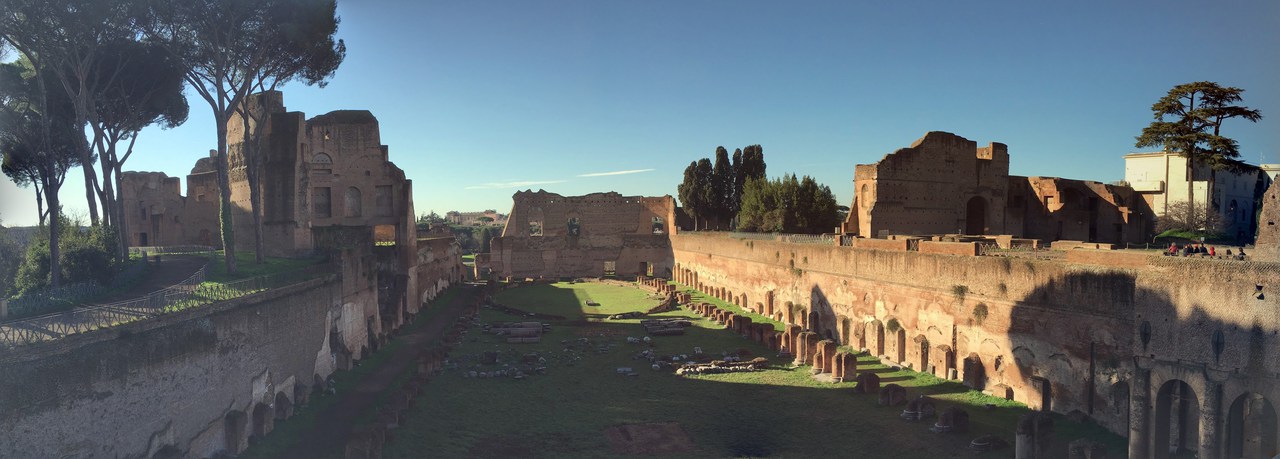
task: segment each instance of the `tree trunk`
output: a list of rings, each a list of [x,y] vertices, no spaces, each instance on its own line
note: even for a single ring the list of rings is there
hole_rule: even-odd
[[[260,147],[261,134],[260,130],[264,129],[263,120],[258,120],[251,126],[251,119],[254,107],[246,107],[241,114],[244,131],[244,136],[241,150],[250,192],[250,204],[253,223],[255,250],[255,263],[260,264],[265,263],[265,247],[264,243],[261,204],[261,195],[259,175],[261,171],[260,159],[261,154]],[[247,97],[245,105],[249,105]]]
[[[82,149],[81,157],[82,165],[81,167],[84,173],[86,200],[90,218],[91,225],[96,226],[100,223],[96,200],[95,191],[98,187],[97,183],[95,170],[89,157],[88,149]]]
[[[1216,170],[1210,168],[1209,179],[1206,185],[1206,197],[1204,221],[1206,231],[1213,231],[1212,225],[1215,210],[1213,209],[1214,195],[1214,191],[1216,179]]]
[[[1187,178],[1187,203],[1188,213],[1187,217],[1189,226],[1196,226],[1196,222],[1195,213],[1196,209],[1194,203],[1194,163],[1192,154],[1188,153],[1187,160],[1188,165]],[[1189,230],[1195,230],[1198,228],[1189,228]]]
[[[59,206],[58,193],[58,187],[45,183],[46,200],[48,201],[51,210],[49,220],[49,229],[50,233],[49,237],[50,261],[49,265],[50,273],[50,286],[54,288],[61,286],[60,259],[60,250],[59,245],[60,241],[61,221],[56,210]]]
[[[215,110],[216,129],[218,138],[217,143],[218,147],[215,160],[217,171],[217,179],[219,187],[219,220],[224,253],[224,263],[228,274],[233,274],[237,272],[231,198],[229,179],[227,151],[227,118],[224,110]]]
[[[33,181],[33,183],[35,189],[37,204],[39,226],[43,227],[45,224],[46,213],[43,206],[44,201],[41,187],[37,179]]]
[[[112,179],[115,183],[115,200],[118,212],[116,224],[117,232],[117,243],[122,260],[127,260],[129,247],[127,219],[124,213],[124,205],[123,188],[121,184],[121,165],[117,162],[112,172]]]

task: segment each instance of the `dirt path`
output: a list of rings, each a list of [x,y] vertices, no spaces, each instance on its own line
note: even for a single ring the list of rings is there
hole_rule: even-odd
[[[101,305],[143,297],[150,293],[170,287],[185,280],[195,273],[208,262],[209,258],[195,255],[164,255],[156,266],[151,267],[151,272],[138,284],[126,290],[117,293],[105,298],[98,299],[93,303],[84,306]]]
[[[414,331],[397,337],[404,342],[375,372],[369,375],[352,390],[338,395],[342,399],[327,409],[316,414],[316,426],[296,439],[280,457],[311,459],[321,457],[342,457],[348,435],[355,425],[355,419],[373,407],[379,394],[391,386],[397,376],[416,363],[416,356],[425,346],[443,335],[478,291],[470,287],[461,287],[462,291],[452,297],[450,302],[440,306],[445,309],[424,324],[414,324]]]

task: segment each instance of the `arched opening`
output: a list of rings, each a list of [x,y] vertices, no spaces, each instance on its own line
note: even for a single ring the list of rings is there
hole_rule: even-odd
[[[785,303],[785,324],[795,324],[794,310],[794,306],[792,302],[789,301]]]
[[[1109,408],[1113,416],[1123,422],[1119,425],[1125,426],[1129,426],[1130,406],[1130,388],[1128,383],[1123,380],[1112,385],[1110,392],[1110,403]]]
[[[567,235],[573,237],[579,236],[581,231],[581,224],[579,218],[575,217],[570,217],[566,223],[566,227]]]
[[[277,392],[274,405],[275,411],[275,420],[284,420],[289,418],[293,412],[293,405],[289,398],[282,392]]]
[[[1031,379],[1032,386],[1039,392],[1040,398],[1040,403],[1039,410],[1042,411],[1047,412],[1051,411],[1052,401],[1052,384],[1048,379],[1034,375]]]
[[[962,380],[964,385],[974,390],[980,391],[985,389],[985,368],[980,356],[976,353],[971,353],[964,359]]]
[[[966,206],[966,219],[965,234],[972,235],[981,235],[985,234],[986,201],[981,197],[975,196],[970,198]]]
[[[360,190],[355,187],[348,187],[345,193],[344,200],[344,209],[346,217],[362,217],[362,195]]]
[[[261,437],[270,432],[271,428],[270,424],[272,419],[270,408],[265,404],[261,403],[257,403],[254,408],[252,414],[252,437]]]
[[[239,453],[245,443],[244,436],[247,420],[245,413],[237,410],[232,410],[225,415],[224,420],[224,445],[225,451],[234,455]]]
[[[957,359],[955,351],[949,346],[945,345],[938,346],[943,353],[944,359],[944,367],[942,371],[942,376],[948,379],[956,379],[957,373],[956,361]]]
[[[1277,416],[1273,405],[1263,396],[1253,393],[1244,393],[1231,404],[1226,421],[1226,438],[1227,458],[1266,459],[1275,457],[1280,451],[1277,447]]]
[[[919,352],[918,371],[932,374],[933,372],[930,367],[929,356],[929,350],[930,344],[927,338],[923,335],[918,335],[914,340],[918,342],[919,348]]]
[[[1155,414],[1152,421],[1154,430],[1153,437],[1152,456],[1157,459],[1164,459],[1176,455],[1198,451],[1199,425],[1200,413],[1197,397],[1190,385],[1180,380],[1170,380],[1161,386],[1157,394]]]
[[[852,341],[852,334],[851,320],[847,318],[841,318],[840,343],[844,345],[849,345]]]
[[[885,355],[885,330],[883,325],[880,321],[876,320],[867,324],[866,332],[865,334],[868,338],[869,342],[867,348],[871,351],[872,355],[877,356]]]
[[[808,322],[808,328],[811,330],[821,334],[824,328],[821,325],[821,318],[819,313],[815,310],[808,313],[807,324]]]
[[[906,356],[907,340],[905,330],[899,328],[895,333],[895,362],[906,362]]]

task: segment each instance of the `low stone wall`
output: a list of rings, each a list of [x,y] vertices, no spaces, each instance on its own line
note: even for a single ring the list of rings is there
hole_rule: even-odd
[[[1078,249],[1107,250],[1114,250],[1115,248],[1114,244],[1106,243],[1097,243],[1061,240],[1052,242],[1050,246],[1050,250],[1068,251]]]
[[[944,254],[962,256],[978,256],[978,244],[973,242],[952,242],[930,241],[921,241],[919,244],[919,252],[924,253]]]
[[[1148,259],[1154,255],[1147,253],[1107,250],[1073,249],[1066,252],[1066,261],[1070,263],[1077,263],[1131,269],[1145,268],[1148,264]]]
[[[210,457],[222,452],[236,454],[247,446],[249,436],[269,433],[276,419],[292,415],[292,406],[304,401],[317,381],[323,381],[334,369],[329,347],[331,317],[341,293],[339,281],[327,277],[226,302],[33,345],[0,355],[0,457],[151,457],[163,448],[190,457]]]
[[[1137,434],[1129,432],[1130,419],[1152,420],[1153,406],[1177,382],[1185,382],[1201,404],[1201,429],[1217,433],[1227,431],[1222,413],[1251,396],[1280,402],[1280,360],[1268,357],[1280,352],[1280,342],[1271,338],[1280,328],[1280,293],[1280,264],[1227,260],[1150,256],[1140,253],[1076,249],[1067,252],[1067,261],[953,255],[920,251],[889,251],[683,234],[671,237],[676,264],[674,280],[750,310],[842,344],[866,349],[883,360],[959,380],[976,389],[1061,413],[1079,411],[1110,430],[1136,438],[1131,446],[1153,441],[1147,433],[1156,427],[1143,424]],[[1215,446],[1226,440],[1214,437]]]
[[[853,240],[853,247],[869,249],[900,251],[906,251],[908,247],[908,239],[896,239],[898,240],[886,239],[857,238]]]

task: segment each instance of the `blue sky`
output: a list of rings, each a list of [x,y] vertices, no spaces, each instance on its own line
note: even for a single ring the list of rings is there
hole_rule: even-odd
[[[313,116],[337,109],[369,109],[377,116],[392,160],[414,181],[416,211],[509,210],[514,191],[540,188],[568,195],[614,190],[625,195],[673,195],[688,162],[713,155],[715,148],[763,144],[769,175],[808,174],[831,187],[842,204],[851,201],[854,164],[872,163],[932,130],[952,132],[983,144],[993,141],[1009,144],[1013,174],[1055,176],[1111,182],[1123,178],[1123,154],[1134,151],[1133,139],[1151,119],[1150,105],[1175,85],[1204,79],[1246,89],[1244,104],[1264,112],[1261,123],[1228,123],[1224,133],[1237,139],[1246,162],[1280,162],[1280,1],[972,2],[536,1],[511,2],[339,0],[340,35],[349,47],[347,59],[327,87],[285,86],[286,107]],[[192,91],[192,118],[178,129],[144,131],[126,169],[158,171],[185,178],[195,160],[216,144],[208,107]],[[34,195],[0,178],[0,217],[7,226],[35,223]],[[80,171],[72,171],[62,195],[71,213],[84,213]]]

